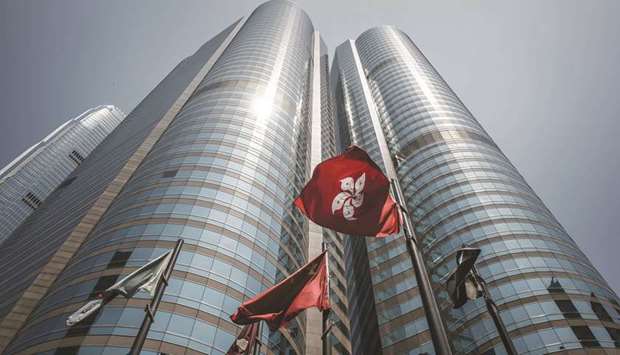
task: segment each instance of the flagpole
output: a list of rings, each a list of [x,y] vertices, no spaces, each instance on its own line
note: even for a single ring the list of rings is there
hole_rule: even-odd
[[[482,292],[486,305],[488,312],[493,320],[497,330],[499,334],[503,344],[508,355],[517,355],[517,352],[512,341],[509,336],[507,329],[500,316],[499,315],[499,311],[497,306],[490,296],[485,280],[480,276],[475,266],[474,265],[471,272],[474,274],[477,283],[481,286]]]
[[[329,354],[330,345],[329,342],[329,338],[328,334],[332,327],[328,327],[329,310],[323,310],[322,313],[322,333],[321,337],[322,343],[322,354],[325,355]],[[330,291],[330,284],[329,261],[329,252],[327,252],[325,256],[327,279],[327,297],[329,297]],[[326,243],[324,240],[321,245],[322,245],[322,252],[326,252]]]
[[[257,333],[254,340],[254,347],[252,350],[253,355],[260,355],[261,344],[262,344],[260,340],[261,332],[261,323],[259,320],[258,325]]]
[[[157,284],[155,294],[150,303],[145,308],[145,316],[131,348],[129,355],[139,355],[146,339],[149,330],[154,320],[155,315],[162,298],[169,279],[183,244],[183,239],[179,239],[176,244],[172,252],[171,258],[165,270]]]
[[[410,255],[425,313],[428,323],[431,336],[436,353],[440,355],[451,355],[452,351],[449,342],[446,330],[441,317],[440,310],[433,292],[432,287],[426,266],[423,260],[423,256],[418,246],[412,223],[409,216],[400,185],[395,176],[390,181],[396,202],[399,207],[403,221],[403,227],[406,240],[407,249]]]

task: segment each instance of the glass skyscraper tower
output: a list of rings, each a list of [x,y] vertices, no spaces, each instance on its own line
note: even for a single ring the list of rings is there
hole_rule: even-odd
[[[455,252],[464,244],[482,248],[477,268],[488,283],[493,299],[499,304],[502,317],[519,354],[539,354],[571,350],[581,355],[580,349],[603,348],[611,352],[620,347],[620,307],[617,296],[489,136],[407,35],[393,27],[380,27],[367,30],[354,41],[347,41],[336,49],[331,78],[337,122],[343,147],[351,143],[364,147],[377,162],[382,162],[372,120],[378,120],[397,172],[443,315],[454,352],[461,354],[502,354],[504,350],[494,326],[481,299],[469,302],[461,309],[453,310],[443,286],[447,275],[456,265]],[[416,354],[434,352],[409,256],[402,236],[383,239],[347,239],[346,243],[353,353],[358,354]]]
[[[455,354],[501,354],[504,350],[480,299],[453,311],[442,285],[455,264],[454,252],[464,244],[482,248],[478,271],[485,277],[518,350],[525,355],[599,347],[611,351],[620,346],[620,305],[615,294],[504,155],[408,37],[393,27],[374,28],[337,48],[330,74],[326,47],[306,14],[289,0],[273,0],[258,7],[249,17],[236,21],[180,63],[70,175],[71,183],[55,191],[15,230],[0,249],[0,351],[4,354],[126,354],[140,325],[149,296],[143,292],[130,299],[117,297],[96,315],[69,329],[65,323],[67,316],[123,276],[172,248],[180,237],[186,240],[144,347],[143,354],[225,354],[241,328],[228,319],[240,303],[285,278],[326,247],[330,252],[330,331],[327,337],[331,354],[433,354],[433,346],[412,267],[402,236],[380,239],[343,236],[308,221],[291,205],[317,164],[353,143],[364,148],[379,165],[384,160],[378,144],[385,140],[403,190]],[[321,354],[322,315],[311,308],[277,332],[261,331],[262,354]]]
[[[326,49],[307,15],[291,2],[278,0],[261,5],[246,19],[242,19],[227,28],[178,65],[75,172],[76,179],[64,192],[56,191],[30,221],[8,240],[19,240],[14,249],[0,251],[0,343],[3,353],[82,354],[126,354],[143,316],[148,295],[142,293],[131,299],[116,298],[95,317],[68,329],[65,318],[88,299],[140,265],[170,249],[179,237],[186,241],[144,348],[144,353],[193,354],[225,354],[240,329],[228,318],[242,301],[275,284],[306,263],[308,258],[320,251],[324,234],[327,247],[335,250],[332,262],[334,282],[331,345],[336,352],[349,353],[346,287],[344,282],[341,237],[311,225],[291,204],[310,175],[311,167],[335,149],[335,142],[329,114]],[[262,333],[263,353],[320,354],[321,316],[310,311],[294,319],[286,328],[270,334],[265,327]]]
[[[92,108],[75,118],[66,122],[40,141],[25,151],[0,171],[0,242],[1,243],[35,210],[40,206],[54,189],[70,184],[72,180],[66,179],[70,174],[90,153],[124,118],[125,114],[114,106],[106,105]]]

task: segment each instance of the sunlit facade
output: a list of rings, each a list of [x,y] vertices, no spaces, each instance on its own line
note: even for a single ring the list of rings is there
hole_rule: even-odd
[[[259,6],[252,14],[233,23],[184,60],[74,169],[65,185],[54,190],[0,248],[0,354],[127,354],[144,314],[149,295],[140,293],[131,299],[117,297],[93,317],[69,329],[64,322],[68,315],[120,278],[173,247],[180,237],[185,242],[142,354],[225,354],[241,328],[228,319],[240,303],[285,278],[326,247],[329,252],[331,310],[326,341],[330,354],[433,354],[433,346],[411,263],[402,235],[380,239],[344,236],[310,222],[291,205],[317,164],[352,144],[363,147],[376,162],[383,162],[372,121],[379,121],[391,152],[455,354],[504,354],[504,350],[481,299],[453,311],[442,284],[455,265],[454,252],[464,244],[482,248],[478,270],[487,281],[519,353],[532,354],[599,348],[614,351],[620,347],[620,308],[619,299],[517,171],[407,35],[393,27],[374,28],[336,48],[331,73],[328,64],[328,50],[305,12],[288,0],[273,0]],[[277,332],[261,331],[261,354],[321,354],[322,314],[309,309]]]
[[[620,348],[620,307],[617,296],[493,141],[407,35],[395,28],[386,26],[367,30],[354,41],[348,41],[337,48],[332,69],[332,87],[342,147],[354,143],[367,149],[375,161],[382,162],[369,115],[378,116],[392,156],[397,165],[397,171],[443,314],[454,351],[459,354],[501,354],[505,352],[482,300],[478,299],[457,310],[452,310],[443,287],[447,275],[455,266],[455,251],[464,244],[482,248],[478,269],[489,285],[492,296],[500,307],[501,315],[520,354],[539,354],[570,350],[603,348],[613,352]],[[357,354],[410,354],[433,353],[428,327],[408,253],[402,237],[395,236],[385,239],[347,240],[347,259],[353,352]]]
[[[125,115],[120,109],[110,105],[105,105],[90,109],[59,127],[39,142],[29,148],[0,171],[0,240],[0,244],[42,204],[52,191],[57,188],[67,186],[73,180],[66,180],[69,176],[101,141],[122,121]]]
[[[81,182],[72,193],[90,195],[75,198],[76,210],[57,222],[64,211],[58,208],[67,195],[51,195],[49,208],[38,211],[29,228],[22,231],[26,249],[34,252],[28,268],[7,250],[0,251],[7,271],[0,269],[0,285],[6,285],[0,305],[1,327],[16,328],[7,338],[6,354],[29,352],[45,354],[126,354],[142,319],[149,295],[140,293],[132,299],[116,298],[96,316],[70,329],[65,326],[65,318],[96,293],[171,247],[179,237],[186,240],[154,323],[149,334],[142,354],[225,354],[241,328],[228,319],[242,301],[275,284],[307,262],[309,255],[308,221],[291,204],[311,174],[310,151],[318,139],[326,142],[317,149],[325,154],[333,153],[335,143],[329,115],[327,51],[306,13],[289,1],[275,0],[259,6],[247,19],[241,19],[205,44],[197,53],[183,61],[127,118],[100,150],[101,176],[94,175],[95,165],[76,172]],[[347,304],[341,236],[325,233],[327,247],[335,250],[332,256],[334,287],[332,293],[334,330],[330,334],[330,343],[335,353],[349,354]],[[304,313],[276,333],[264,327],[261,332],[262,354],[305,354],[308,342],[320,343],[320,338],[308,336]],[[49,249],[38,250],[30,233],[48,231]],[[311,120],[325,121],[325,129],[311,136]],[[19,328],[10,322],[23,316],[30,306],[26,321]],[[33,306],[22,297],[33,293],[39,298]],[[36,272],[46,275],[49,282],[36,277]],[[65,263],[58,270],[55,257]],[[81,240],[77,248],[71,240]]]

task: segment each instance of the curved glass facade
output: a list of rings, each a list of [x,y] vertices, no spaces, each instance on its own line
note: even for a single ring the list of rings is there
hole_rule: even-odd
[[[354,144],[364,148],[375,162],[380,162],[381,158],[377,142],[370,119],[370,112],[362,88],[362,83],[356,69],[352,43],[347,42],[336,49],[331,73],[330,82],[334,107],[334,116],[337,145],[341,148]],[[344,257],[347,281],[351,335],[352,354],[381,354],[381,336],[379,332],[378,315],[377,310],[380,304],[375,304],[375,293],[369,270],[372,259],[367,253],[366,242],[362,237],[344,238]]]
[[[454,349],[459,354],[501,354],[505,352],[481,299],[453,311],[443,287],[447,275],[455,266],[455,251],[465,244],[483,249],[477,269],[486,280],[519,353],[530,354],[597,348],[613,351],[620,347],[620,304],[617,296],[497,146],[406,34],[392,27],[377,27],[338,47],[330,74],[326,47],[306,14],[289,0],[274,0],[261,5],[246,19],[234,23],[180,63],[71,174],[69,183],[53,192],[0,248],[0,353],[126,355],[140,324],[149,296],[143,292],[130,299],[117,297],[92,318],[68,329],[64,323],[68,315],[123,276],[172,248],[180,237],[186,240],[144,347],[143,354],[225,354],[241,328],[228,319],[240,303],[288,276],[326,245],[330,252],[331,331],[327,337],[332,354],[433,354],[433,345],[410,259],[403,237],[373,238],[346,237],[309,223],[291,204],[310,175],[312,167],[352,143],[363,147],[377,163],[383,161],[375,128],[387,141]],[[261,331],[262,354],[316,354],[318,350],[320,315],[308,310],[277,332]],[[25,202],[36,203],[36,195]]]
[[[364,137],[372,132],[370,120],[357,112],[374,109],[379,118],[392,155],[398,163],[398,174],[444,315],[456,353],[489,354],[505,352],[492,322],[487,315],[483,300],[469,301],[462,309],[452,310],[443,287],[446,276],[456,266],[454,252],[464,244],[482,248],[478,269],[487,282],[519,353],[540,354],[563,350],[596,347],[611,348],[620,347],[620,309],[617,296],[497,146],[406,34],[392,27],[378,27],[365,32],[353,43],[345,43],[337,49],[334,67],[337,83],[336,93],[345,96],[337,116],[354,142],[373,141]],[[403,240],[394,237],[382,240],[368,240],[366,250],[368,256],[383,352],[394,354],[432,352],[425,319],[407,251]],[[355,56],[339,55],[357,51],[361,70],[355,70]],[[371,94],[360,98],[361,91],[355,87],[364,84]],[[354,71],[348,80],[347,67]]]
[[[194,54],[177,65],[108,136],[71,174],[72,183],[54,191],[46,200],[0,247],[0,323],[0,352],[4,349],[24,323],[57,276],[106,208],[101,200],[112,200],[147,150],[144,142],[154,142],[156,134],[161,131],[158,127],[168,112],[185,93],[205,64],[213,56],[214,52],[237,24],[233,24],[204,45]]]
[[[312,49],[313,26],[305,12],[286,1],[271,1],[258,7],[246,21],[145,158],[33,313],[25,326],[11,344],[8,353],[33,350],[50,354],[59,349],[70,353],[107,354],[126,353],[143,317],[148,295],[140,294],[129,300],[117,298],[92,319],[70,329],[63,325],[66,317],[96,292],[107,287],[120,277],[171,248],[179,237],[186,241],[144,348],[152,352],[225,354],[240,328],[228,319],[242,301],[273,285],[304,264],[307,259],[306,220],[293,209],[292,202],[305,182],[308,171],[308,105]],[[291,321],[286,330],[270,333],[264,328],[261,339],[271,352],[289,354],[304,353],[304,316]]]
[[[3,207],[0,211],[0,243],[7,239],[16,228],[30,216],[56,188],[69,186],[73,180],[65,180],[82,162],[116,127],[125,118],[125,114],[119,109],[113,106],[106,105],[92,108],[75,118],[67,122],[55,130],[42,140],[28,149],[0,171],[0,203]]]

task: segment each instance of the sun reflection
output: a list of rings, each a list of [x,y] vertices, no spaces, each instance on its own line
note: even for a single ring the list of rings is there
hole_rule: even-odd
[[[267,97],[263,96],[258,96],[253,100],[252,105],[252,111],[257,114],[258,118],[264,118],[270,114],[272,110],[272,100],[269,100]]]

